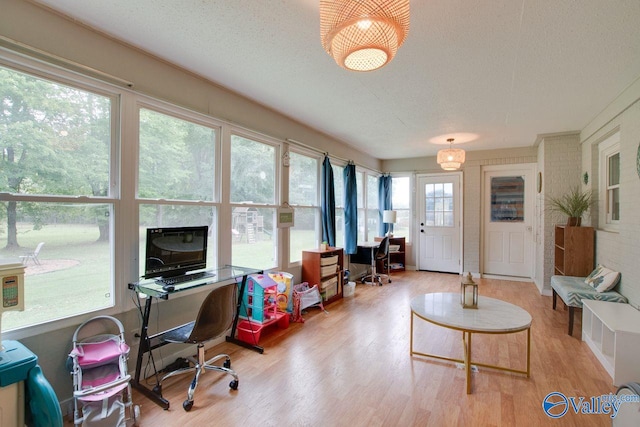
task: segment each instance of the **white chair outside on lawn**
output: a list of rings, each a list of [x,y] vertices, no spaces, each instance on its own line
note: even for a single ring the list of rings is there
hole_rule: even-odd
[[[36,247],[34,251],[32,252],[27,253],[19,257],[22,259],[22,264],[26,265],[30,259],[33,260],[36,265],[40,265],[41,263],[38,257],[39,254],[44,244],[44,242],[40,242]]]

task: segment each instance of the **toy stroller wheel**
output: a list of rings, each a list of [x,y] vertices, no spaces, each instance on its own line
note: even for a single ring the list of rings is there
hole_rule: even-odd
[[[229,387],[233,390],[237,390],[238,388],[239,383],[238,380],[232,380],[229,385]]]
[[[193,401],[185,400],[183,403],[183,407],[185,411],[190,411],[192,409],[193,405]]]
[[[225,360],[224,364],[223,365],[225,368],[230,369],[231,367],[231,361],[229,360]]]

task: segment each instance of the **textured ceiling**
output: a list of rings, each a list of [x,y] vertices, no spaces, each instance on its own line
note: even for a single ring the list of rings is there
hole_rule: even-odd
[[[176,64],[381,159],[433,156],[450,135],[459,147],[469,150],[532,146],[538,134],[580,130],[640,76],[640,0],[490,0],[411,0],[411,27],[406,41],[391,64],[369,73],[350,72],[340,68],[322,48],[319,37],[319,0],[38,0],[36,1],[112,36]]]

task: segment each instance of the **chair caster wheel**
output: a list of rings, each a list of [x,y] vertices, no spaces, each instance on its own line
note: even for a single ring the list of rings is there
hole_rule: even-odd
[[[239,383],[238,380],[232,380],[229,385],[229,387],[233,390],[237,390],[238,388]]]
[[[229,360],[225,360],[224,364],[223,365],[225,368],[230,369],[231,367],[231,361]]]
[[[183,407],[186,412],[187,410],[187,412],[191,410],[193,406],[193,401],[185,400],[183,403]]]

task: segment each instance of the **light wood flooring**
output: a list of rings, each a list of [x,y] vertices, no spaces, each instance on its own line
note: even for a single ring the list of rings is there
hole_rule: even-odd
[[[553,421],[542,411],[542,401],[549,392],[557,391],[566,395],[587,398],[615,392],[611,379],[581,338],[581,322],[576,322],[573,337],[567,335],[568,314],[561,303],[556,311],[552,310],[551,297],[541,296],[533,283],[483,279],[478,281],[481,295],[502,299],[521,306],[532,315],[531,377],[483,368],[473,375],[472,394],[466,394],[464,370],[449,362],[409,356],[410,300],[415,295],[433,292],[459,292],[459,276],[425,272],[406,272],[393,274],[393,283],[378,287],[357,284],[355,296],[327,306],[328,315],[313,308],[305,315],[305,323],[292,323],[287,330],[274,329],[261,337],[260,344],[265,347],[264,355],[226,342],[207,352],[209,356],[222,352],[230,354],[233,367],[240,375],[238,391],[229,390],[230,377],[209,371],[202,376],[191,412],[185,412],[182,406],[190,376],[173,378],[164,384],[164,394],[171,402],[171,408],[165,411],[134,391],[134,403],[141,405],[141,426],[391,426],[583,426],[612,425],[607,415],[574,414],[571,410],[562,418]],[[506,335],[473,335],[474,359],[479,362],[525,369],[526,332]],[[428,324],[416,318],[415,350],[462,358],[462,333]]]

